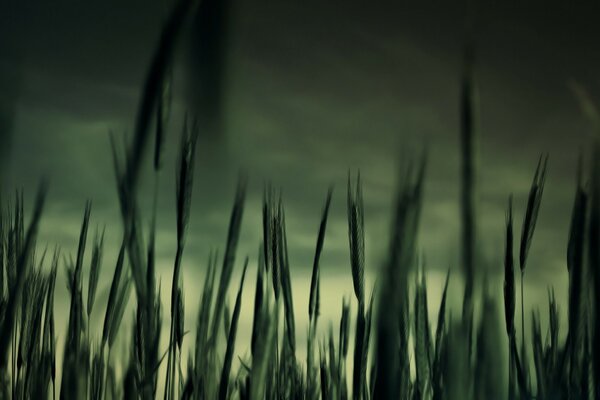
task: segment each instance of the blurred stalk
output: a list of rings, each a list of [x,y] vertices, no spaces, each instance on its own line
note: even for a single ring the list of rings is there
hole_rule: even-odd
[[[461,196],[462,262],[464,271],[465,283],[463,302],[463,318],[470,318],[473,310],[473,296],[475,267],[476,231],[476,155],[477,151],[475,126],[476,126],[477,105],[476,86],[474,80],[474,49],[472,44],[468,43],[464,52],[460,107],[461,129],[460,135],[461,143]]]

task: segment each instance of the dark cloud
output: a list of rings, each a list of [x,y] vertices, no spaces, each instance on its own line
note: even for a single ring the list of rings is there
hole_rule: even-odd
[[[260,205],[263,183],[271,181],[284,192],[294,273],[301,280],[309,269],[322,205],[329,185],[336,186],[323,264],[332,275],[348,269],[344,192],[348,171],[362,170],[366,205],[367,256],[370,272],[379,267],[386,248],[389,218],[399,157],[415,156],[426,141],[430,152],[421,238],[421,245],[433,272],[458,265],[458,104],[461,49],[464,41],[465,11],[451,3],[380,2],[254,1],[232,2],[224,98],[225,149],[200,145],[186,259],[191,272],[203,269],[209,249],[223,246],[238,173],[244,171],[251,181],[239,256],[255,257],[260,236]],[[10,2],[0,20],[3,60],[0,83],[14,83],[14,141],[10,184],[26,187],[30,195],[40,176],[51,176],[51,202],[42,231],[44,239],[73,248],[85,199],[94,198],[93,223],[106,224],[114,247],[119,244],[120,226],[107,131],[131,132],[140,86],[170,2],[57,0],[53,1]],[[517,6],[511,2],[492,2],[480,7],[476,21],[477,75],[480,92],[480,224],[483,251],[491,266],[498,267],[507,196],[514,192],[516,216],[521,214],[539,153],[550,152],[548,180],[526,278],[535,287],[565,283],[564,252],[573,187],[574,165],[588,129],[566,84],[572,77],[597,94],[600,59],[593,50],[600,31],[593,5],[550,2]],[[191,107],[188,94],[193,64],[185,57],[189,41],[183,44],[174,73],[174,104],[159,191],[159,267],[168,280],[174,252],[174,168],[183,113]],[[146,175],[139,202],[148,210],[153,178]],[[19,80],[6,79],[12,72],[20,76]]]

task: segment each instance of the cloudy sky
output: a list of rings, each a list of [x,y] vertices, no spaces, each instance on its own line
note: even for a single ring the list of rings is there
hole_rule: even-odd
[[[310,270],[321,210],[329,185],[335,188],[322,265],[325,319],[337,315],[343,296],[352,294],[345,214],[345,188],[348,172],[362,171],[366,207],[367,265],[371,281],[384,258],[397,167],[402,157],[411,157],[427,145],[430,152],[420,244],[432,277],[430,302],[437,303],[446,269],[459,269],[458,173],[459,169],[458,116],[459,81],[465,21],[464,7],[434,2],[285,1],[239,0],[231,2],[224,50],[223,129],[216,142],[205,139],[213,133],[201,132],[189,236],[184,262],[186,309],[192,326],[209,249],[223,248],[238,173],[248,176],[249,186],[237,268],[247,253],[254,267],[261,233],[259,204],[266,181],[282,189],[286,207],[293,287],[297,310],[299,335],[304,335]],[[93,200],[92,226],[106,227],[107,246],[103,267],[106,287],[114,266],[121,230],[107,132],[131,133],[141,85],[171,1],[61,0],[5,2],[0,13],[0,119],[4,191],[22,187],[30,201],[41,176],[51,178],[48,206],[42,222],[40,243],[60,244],[65,252],[74,252],[86,198]],[[558,298],[566,299],[566,242],[577,158],[588,142],[589,129],[567,84],[576,80],[593,95],[600,93],[597,10],[593,6],[563,2],[532,2],[524,8],[511,1],[481,4],[476,12],[477,74],[480,101],[478,194],[481,253],[498,294],[501,289],[504,214],[508,195],[514,193],[518,232],[537,158],[543,151],[550,154],[547,182],[525,281],[531,303],[544,304],[547,285],[556,285]],[[163,288],[169,283],[175,249],[174,172],[183,113],[195,114],[199,88],[195,80],[195,63],[189,59],[193,41],[189,29],[177,55],[174,71],[173,113],[165,148],[164,166],[160,174],[158,252]],[[149,205],[152,177],[149,158],[140,201]],[[248,281],[245,307],[250,311],[252,280]],[[65,289],[57,297],[57,307],[66,304]],[[251,324],[250,313],[242,313],[242,327]],[[66,320],[66,311],[56,315]]]

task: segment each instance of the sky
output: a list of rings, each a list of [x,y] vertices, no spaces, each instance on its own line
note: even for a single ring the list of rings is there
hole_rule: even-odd
[[[430,274],[430,302],[434,319],[446,270],[453,269],[453,281],[459,282],[459,117],[458,106],[462,48],[465,40],[465,8],[450,2],[347,2],[238,0],[230,3],[223,35],[222,127],[217,134],[210,129],[200,132],[189,233],[183,267],[188,325],[192,327],[209,250],[223,248],[238,175],[247,176],[249,185],[236,270],[248,254],[253,278],[261,232],[261,203],[263,187],[267,182],[282,190],[286,211],[292,280],[298,318],[298,335],[305,335],[309,280],[320,216],[328,187],[333,184],[334,194],[322,262],[324,320],[338,316],[343,296],[352,296],[348,248],[345,193],[348,174],[360,171],[364,189],[367,275],[372,283],[385,257],[398,164],[427,148],[429,155],[419,246]],[[60,245],[64,253],[74,253],[86,199],[92,199],[92,230],[106,228],[107,238],[99,297],[106,296],[120,241],[121,227],[109,146],[109,131],[123,137],[132,132],[141,86],[171,1],[36,1],[4,3],[0,15],[0,151],[5,192],[23,187],[30,205],[40,177],[50,178],[48,203],[42,221],[39,242]],[[600,57],[596,49],[600,28],[595,19],[599,7],[583,2],[487,2],[479,2],[475,11],[476,75],[479,93],[478,148],[478,222],[482,269],[488,271],[494,292],[501,293],[503,233],[508,195],[513,194],[518,237],[529,188],[540,153],[550,154],[546,187],[525,277],[528,307],[545,307],[547,286],[555,285],[558,298],[566,302],[566,247],[578,156],[588,145],[591,131],[568,84],[577,82],[593,96],[600,93]],[[173,104],[159,184],[158,265],[163,287],[169,287],[175,250],[175,165],[183,115],[198,113],[205,87],[198,83],[194,31],[187,28],[173,66]],[[146,211],[151,201],[153,175],[148,157],[139,198]],[[57,293],[57,317],[67,323],[66,288]],[[247,281],[244,308],[251,311],[252,279]],[[251,323],[250,312],[242,313],[241,332],[247,332]]]

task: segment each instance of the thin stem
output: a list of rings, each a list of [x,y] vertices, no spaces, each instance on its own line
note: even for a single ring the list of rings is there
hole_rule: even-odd
[[[173,383],[176,359],[176,354],[173,354],[175,349],[175,331],[177,299],[177,291],[179,283],[179,279],[181,264],[181,260],[183,252],[183,245],[179,242],[175,260],[172,286],[171,309],[171,323],[169,343],[168,356],[167,373],[165,391],[165,399],[174,398],[174,381]]]
[[[521,269],[521,313],[522,325],[521,324],[522,331],[522,335],[523,347],[524,349],[525,339],[525,334],[524,313],[524,271],[525,270]],[[524,353],[522,356],[525,357]]]
[[[513,367],[513,356],[511,342],[513,337],[512,334],[509,338],[508,351],[509,349],[509,359],[508,366],[509,372],[508,370],[509,375],[508,388],[508,399],[511,400],[513,399],[513,388],[514,384]]]

